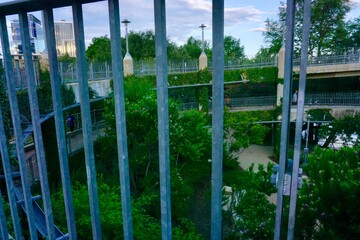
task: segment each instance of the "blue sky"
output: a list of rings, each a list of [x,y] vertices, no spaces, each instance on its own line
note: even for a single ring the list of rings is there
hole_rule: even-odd
[[[265,23],[266,18],[277,19],[278,8],[281,1],[277,0],[225,0],[225,35],[230,35],[241,40],[241,44],[245,46],[245,53],[249,56],[254,56],[261,46],[265,44],[263,40],[262,31],[264,31]],[[166,0],[167,16],[167,34],[171,40],[181,45],[191,36],[201,40],[201,30],[198,25],[205,24],[205,40],[211,43],[212,33],[212,22],[211,18],[212,4],[212,0]],[[149,0],[120,0],[120,5],[121,19],[128,18],[131,22],[129,25],[129,30],[137,31],[154,30],[154,18],[153,1]],[[106,35],[109,35],[107,1],[84,5],[85,37],[88,45],[92,38]],[[71,8],[55,9],[54,15],[56,20],[72,20]],[[349,13],[348,18],[360,17],[360,0],[351,0],[355,7],[353,11]],[[0,3],[5,2],[10,0],[0,0]],[[124,35],[124,30],[122,25],[122,35]],[[40,16],[39,12],[34,14]],[[8,19],[14,18],[10,16]],[[129,44],[131,49],[131,42]]]

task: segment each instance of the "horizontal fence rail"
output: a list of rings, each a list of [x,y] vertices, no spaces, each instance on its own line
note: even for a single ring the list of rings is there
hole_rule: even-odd
[[[337,106],[360,106],[360,92],[349,92],[345,93],[313,93],[305,94],[305,105],[308,106],[330,106],[328,107]],[[257,96],[247,97],[231,98],[230,102],[227,106],[232,109],[241,108],[245,108],[244,111],[247,108],[258,107],[276,107],[276,95],[272,95],[270,96]],[[182,110],[195,109],[199,109],[199,103],[195,101],[190,102],[185,102],[180,104]],[[211,110],[211,100],[209,100],[209,107]]]
[[[308,66],[316,66],[327,65],[348,64],[359,63],[360,61],[360,52],[358,51],[353,51],[355,52],[343,53],[345,54],[331,55],[326,55],[319,57],[309,57],[307,63]],[[300,64],[300,59],[294,59],[294,66],[299,66]]]
[[[354,51],[354,52],[335,55],[330,55],[318,57],[310,57],[307,62],[308,66],[336,65],[337,64],[350,64],[359,63],[360,59],[360,51]],[[277,66],[277,57],[269,58],[256,60],[238,59],[229,59],[224,62],[224,70],[232,70],[250,68],[257,68],[273,66]],[[111,64],[104,62],[90,62],[87,67],[88,77],[88,81],[94,81],[98,80],[109,79],[113,77]],[[168,73],[180,73],[195,72],[199,70],[199,59],[170,59],[168,62]],[[76,73],[77,69],[75,62],[59,62],[60,77],[63,84],[77,82],[77,77]],[[156,70],[155,67],[155,59],[150,59],[146,60],[133,60],[134,68],[134,74],[138,76],[155,75]],[[24,68],[19,64],[19,60],[15,60],[15,65],[14,69],[16,89],[23,89],[27,87],[26,84]],[[38,61],[34,60],[34,69],[36,70],[37,84],[39,84],[39,80]],[[212,60],[208,58],[208,68],[212,71]],[[300,59],[294,59],[294,66],[300,66]]]
[[[276,66],[277,64],[276,58],[271,58],[267,59],[262,59],[257,61],[245,60],[241,60],[235,59],[226,61],[224,67],[227,70],[232,70],[248,68],[256,68],[272,66]],[[168,73],[178,73],[197,72],[199,69],[199,64],[198,59],[169,59],[168,62]],[[111,65],[105,62],[91,62],[88,66],[88,80],[93,81],[112,78],[112,69]],[[156,71],[155,66],[155,59],[151,59],[147,60],[138,60],[133,61],[134,67],[134,74],[138,76],[155,75]],[[60,75],[63,83],[68,83],[77,82],[76,71],[76,64],[71,62],[60,62],[59,67]],[[211,59],[209,59],[208,62],[209,69],[212,70]]]

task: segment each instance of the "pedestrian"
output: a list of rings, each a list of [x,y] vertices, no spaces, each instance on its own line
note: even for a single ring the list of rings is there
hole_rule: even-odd
[[[67,117],[66,123],[68,127],[69,127],[71,132],[73,132],[75,125],[75,120],[74,116],[70,115],[72,114],[70,112]]]
[[[226,94],[225,97],[225,103],[227,107],[231,108],[231,100],[229,94]]]
[[[295,105],[297,104],[298,98],[298,92],[296,89],[292,97],[292,104]]]

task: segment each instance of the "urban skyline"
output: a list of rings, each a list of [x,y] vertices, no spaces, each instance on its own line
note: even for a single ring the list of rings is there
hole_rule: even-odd
[[[245,49],[245,54],[249,57],[253,57],[262,46],[266,46],[263,35],[266,19],[277,19],[278,9],[282,1],[278,0],[272,1],[250,0],[237,1],[235,0],[229,0],[225,2],[225,35],[230,35],[240,40]],[[205,24],[204,35],[204,40],[212,44],[212,0],[178,0],[166,3],[167,13],[167,34],[172,41],[179,45],[184,44],[189,37],[192,36],[197,39],[201,39],[201,32],[200,25]],[[129,19],[131,22],[128,27],[129,31],[140,32],[138,31],[154,30],[154,13],[151,1],[141,0],[122,0],[120,3],[120,15],[121,19]],[[85,42],[87,47],[90,44],[93,38],[108,35],[110,35],[109,30],[108,9],[106,0],[95,3],[87,4],[83,6],[85,29]],[[54,16],[56,21],[66,20],[72,22],[72,12],[70,7],[54,9]],[[351,11],[347,14],[346,19],[353,19],[360,16],[360,0],[350,0],[353,7]],[[125,37],[125,28],[122,24],[121,29],[121,35]],[[41,19],[41,12],[33,12],[35,16]],[[7,18],[8,21],[18,17],[13,15]],[[10,0],[0,0],[0,3],[7,2]],[[143,6],[140,10],[138,6]]]

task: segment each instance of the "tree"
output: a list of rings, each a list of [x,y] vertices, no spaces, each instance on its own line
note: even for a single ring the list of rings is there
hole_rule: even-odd
[[[252,144],[262,144],[265,136],[270,129],[264,125],[253,123],[260,120],[270,120],[273,118],[269,112],[245,112],[231,113],[226,110],[224,118],[224,123],[225,137],[229,146],[229,150],[235,153],[243,150],[248,147]]]
[[[360,145],[360,141],[358,138],[355,142],[352,137],[353,133],[354,134],[360,135],[360,114],[358,114],[354,116],[350,116],[348,115],[343,117],[335,120],[331,123],[331,128],[327,125],[323,126],[320,130],[320,136],[326,138],[326,140],[322,147],[328,147],[329,144],[335,141],[336,137],[336,136],[340,136],[344,142],[345,144],[350,142],[354,144],[359,146]]]
[[[209,162],[211,151],[211,137],[208,130],[208,120],[205,113],[196,111],[183,111],[180,115],[178,104],[173,100],[169,99],[170,142],[171,164],[171,178],[172,189],[177,189],[172,191],[173,205],[175,218],[184,217],[187,207],[190,203],[190,198],[194,193],[194,187],[210,175],[210,166]],[[128,144],[130,167],[132,179],[132,188],[135,195],[141,194],[144,192],[158,192],[158,181],[159,177],[158,166],[158,139],[157,116],[157,104],[156,93],[152,89],[152,85],[145,83],[134,77],[126,78],[125,84],[126,112]],[[113,99],[110,99],[105,109],[105,118],[107,126],[107,144],[104,144],[103,153],[99,154],[105,160],[114,159],[114,152],[116,152],[116,139],[114,107]]]
[[[225,36],[224,41],[224,54],[225,59],[233,59],[242,60],[246,57],[245,56],[244,46],[241,46],[240,39],[237,39],[231,36]]]
[[[360,177],[359,158],[359,147],[349,148],[345,147],[337,151],[330,149],[324,149],[316,148],[314,152],[308,156],[308,165],[304,168],[307,178],[303,180],[303,186],[299,191],[297,207],[296,225],[300,227],[295,228],[296,239],[359,239],[360,235],[360,211],[358,205],[358,200],[360,197],[360,190],[359,181]]]
[[[236,175],[232,175],[232,195],[224,195],[223,200],[229,208],[224,215],[224,221],[230,222],[233,230],[225,235],[228,235],[226,239],[269,239],[273,237],[273,233],[275,209],[275,205],[269,201],[267,197],[276,192],[275,187],[270,184],[269,179],[270,178],[272,165],[267,166],[267,170],[260,164],[257,172],[254,171],[254,164],[248,170],[244,171],[239,170]]]
[[[359,17],[357,18],[356,18],[347,22],[346,27],[350,35],[349,39],[348,37],[349,42],[347,46],[350,47],[359,48],[360,46],[360,17]]]
[[[345,16],[350,10],[350,0],[318,0],[312,1],[310,30],[309,53],[312,56],[321,56],[330,53],[336,53],[346,44],[348,36],[349,35],[345,27]],[[281,3],[281,7],[279,9],[279,20],[274,20],[266,19],[266,26],[267,30],[263,34],[265,38],[265,42],[269,44],[270,52],[273,53],[280,49],[281,45],[284,28],[285,12],[285,3]],[[295,33],[295,54],[299,55],[300,51],[302,31],[303,5],[303,1],[296,1]]]
[[[108,240],[117,240],[124,239],[123,233],[120,194],[120,187],[111,187],[104,183],[100,175],[98,179],[98,190],[100,214],[100,219],[103,239]],[[135,239],[144,239],[155,240],[161,238],[161,224],[157,219],[149,215],[146,211],[152,203],[154,196],[150,195],[144,195],[135,199],[131,202],[132,207],[133,231]],[[76,182],[72,187],[73,202],[77,228],[77,234],[79,239],[92,239],[91,232],[91,224],[89,200],[87,185]],[[186,220],[182,220],[173,230],[174,235],[174,239],[183,240],[199,240],[200,236],[196,232],[193,224]],[[66,216],[63,205],[63,191],[60,189],[52,195],[52,204],[55,217],[60,228],[66,231]]]
[[[182,49],[187,53],[187,57],[192,58],[198,58],[200,55],[202,50],[201,45],[202,47],[202,43],[201,40],[198,40],[193,37],[189,37],[187,41],[184,45],[181,46],[181,50]]]
[[[6,87],[6,81],[4,78],[4,74],[2,65],[0,63],[0,106],[2,114],[5,129],[5,133],[8,139],[9,137],[10,139],[11,129],[11,121],[10,104],[8,100],[8,97]]]
[[[151,59],[155,58],[155,36],[153,31],[149,30],[148,30],[144,32],[139,31],[139,32],[130,31],[130,32],[128,36],[129,46],[129,51],[131,55],[134,60],[147,59]],[[123,56],[125,56],[126,50],[125,43],[125,39],[124,37],[122,48],[123,52]]]
[[[346,14],[350,11],[350,0],[318,0],[313,2],[312,6],[311,19],[310,37],[309,50],[310,54],[316,54],[316,56],[320,56],[325,54],[329,52],[335,52],[332,48],[339,45],[335,44],[343,41],[347,39],[347,35],[341,35],[338,33],[344,32],[344,23]],[[301,7],[302,1],[297,2],[297,7]],[[298,36],[301,34],[299,33],[296,35]],[[298,32],[300,32],[299,28]]]
[[[88,61],[106,62],[110,64],[111,62],[111,50],[110,39],[109,39],[106,34],[105,36],[92,38],[92,41],[88,47],[86,51],[86,54]]]

